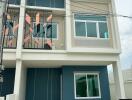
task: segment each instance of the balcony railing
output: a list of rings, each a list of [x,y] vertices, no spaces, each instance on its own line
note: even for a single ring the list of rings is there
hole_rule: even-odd
[[[53,38],[52,33],[52,29],[53,27],[51,23],[49,23],[45,26],[49,29],[45,29],[42,25],[44,24],[34,25],[34,29],[33,30],[31,29],[29,30],[30,32],[24,34],[24,44],[23,45],[25,49],[46,49],[50,50],[53,49],[52,46],[53,41],[52,38],[53,40],[52,36]],[[49,33],[49,37],[48,35]]]
[[[61,50],[65,49],[64,44],[64,38],[63,40],[64,34],[63,35],[64,28],[60,29],[60,28],[64,26],[62,21],[64,21],[64,17],[55,15],[50,11],[39,11],[27,10],[25,16],[26,14],[25,19],[24,35],[23,44],[23,48],[26,49],[36,49],[53,50]],[[61,35],[59,34],[61,31]],[[58,19],[60,20],[55,20]]]

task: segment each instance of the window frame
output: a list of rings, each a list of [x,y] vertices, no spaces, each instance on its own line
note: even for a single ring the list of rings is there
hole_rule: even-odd
[[[73,24],[74,32],[73,32],[74,34],[74,38],[78,38],[82,39],[80,38],[85,39],[107,39],[108,40],[110,35],[109,33],[108,22],[106,18],[106,21],[101,21],[87,20],[75,19],[75,14],[80,15],[87,15],[89,14],[83,14],[73,13]],[[86,35],[84,36],[76,36],[76,30],[75,23],[78,22],[85,22],[85,26],[86,30],[85,28],[86,32]],[[87,34],[88,36],[87,31],[87,22],[97,23],[96,24],[96,30],[97,34],[96,32],[97,36],[98,37],[88,37]],[[101,38],[100,35],[99,31],[100,31],[99,27],[99,23],[106,23],[108,32],[108,37],[106,38]],[[89,16],[90,16],[91,15],[89,15]],[[105,17],[106,17],[106,16],[105,15]]]
[[[59,30],[58,23],[56,22],[52,22],[52,24],[56,24],[57,30],[56,34],[56,38],[52,38],[52,40],[58,40],[59,36]],[[32,38],[37,38],[41,39],[43,37],[34,37],[32,33]],[[36,22],[33,22],[33,26],[32,26],[34,29],[34,24],[36,24]],[[51,39],[46,37],[45,37],[45,39]]]
[[[101,98],[101,92],[100,81],[100,77],[99,72],[74,72],[74,98],[77,99],[94,99]],[[93,97],[77,97],[76,92],[76,75],[86,75],[84,76],[91,75],[97,75],[98,81],[98,86],[99,90],[98,93],[99,91],[99,96]],[[87,83],[87,85],[88,85],[88,84]],[[88,90],[87,91],[88,93]]]

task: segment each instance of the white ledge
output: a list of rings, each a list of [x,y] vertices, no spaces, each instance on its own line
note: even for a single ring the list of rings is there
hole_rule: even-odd
[[[20,5],[9,4],[9,8],[20,8]]]
[[[22,52],[25,53],[66,53],[66,50],[42,50],[34,49],[36,50],[32,49],[23,49]]]
[[[81,47],[83,48],[77,47],[73,47],[75,48],[69,48],[71,49],[67,50],[67,52],[76,53],[90,53],[101,54],[99,53],[104,54],[120,54],[121,52],[122,51],[118,49],[106,48],[85,48]]]
[[[65,11],[65,9],[63,8],[57,8],[45,7],[33,6],[28,6],[27,4],[26,8],[32,9],[37,10],[35,9],[40,10],[47,10],[52,11],[50,10],[57,11]]]
[[[3,52],[6,53],[15,53],[16,51],[16,49],[3,49]]]

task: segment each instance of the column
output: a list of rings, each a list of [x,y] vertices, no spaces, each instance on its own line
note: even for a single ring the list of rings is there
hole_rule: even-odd
[[[17,61],[16,64],[16,72],[15,79],[14,92],[15,96],[16,94],[16,99],[14,100],[25,100],[25,93],[26,89],[25,91],[26,87],[26,75],[27,71],[26,73],[26,67],[23,66],[22,61]]]
[[[23,36],[24,32],[25,16],[25,12],[26,6],[25,8],[26,0],[21,0],[20,8],[19,23],[18,37],[17,40],[16,56],[16,70],[15,77],[14,88],[15,100],[25,100],[25,92],[26,76],[26,68],[23,66],[22,61],[22,52],[23,46],[22,48],[23,44]]]
[[[23,36],[24,30],[25,16],[25,8],[26,10],[25,6],[26,2],[25,4],[26,0],[21,0],[20,10],[19,21],[19,28],[18,33],[17,44],[16,57],[17,61],[18,59],[21,60],[21,54],[23,42]]]
[[[115,85],[115,92],[117,96],[116,95],[116,100],[123,99],[125,99],[125,95],[124,84],[122,72],[121,68],[120,61],[117,61],[113,63],[113,70]]]
[[[111,0],[111,7],[112,5],[111,9],[112,7],[112,12],[114,16],[113,17],[113,22],[114,32],[114,36],[115,42],[114,40],[115,48],[119,50],[120,53],[121,51],[121,45],[120,40],[119,29],[118,24],[117,15],[116,2],[118,0]]]
[[[72,31],[71,33],[71,16],[70,18],[71,14],[71,9],[70,4],[70,0],[65,0],[65,6],[66,12],[65,23],[66,27],[64,28],[66,28],[65,32],[66,36],[66,50],[69,50],[71,47],[72,42],[71,41],[72,37],[71,36]]]

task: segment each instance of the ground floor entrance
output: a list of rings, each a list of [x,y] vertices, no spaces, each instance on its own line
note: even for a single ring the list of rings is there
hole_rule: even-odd
[[[59,69],[53,68],[39,68],[41,69],[37,68],[38,69],[33,68],[29,68],[28,70],[27,68],[27,80],[26,95],[26,100],[61,100],[61,94],[60,96],[61,92],[61,69],[57,68]]]
[[[75,99],[82,100],[82,99],[89,100],[110,100],[110,95],[108,78],[107,67],[105,66],[63,66],[59,68],[28,68],[27,71],[26,90],[26,100],[77,100]]]

